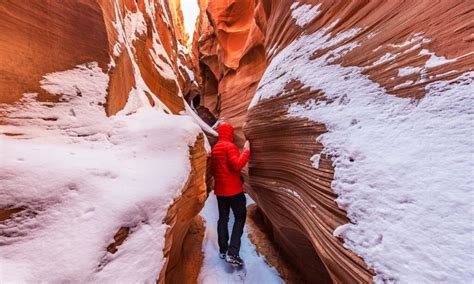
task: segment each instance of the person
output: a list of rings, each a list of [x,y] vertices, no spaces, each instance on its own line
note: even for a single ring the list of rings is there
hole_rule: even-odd
[[[214,191],[217,198],[219,215],[217,227],[218,235],[218,243],[221,258],[232,264],[243,265],[243,261],[239,255],[241,243],[241,238],[246,218],[246,198],[243,192],[240,170],[246,165],[250,155],[249,143],[247,140],[244,146],[244,150],[241,154],[238,148],[233,142],[234,138],[234,129],[232,125],[228,123],[222,123],[217,127],[218,137],[218,141],[211,151],[211,171],[215,182]],[[229,236],[228,227],[230,208],[234,215],[235,219],[229,243]]]

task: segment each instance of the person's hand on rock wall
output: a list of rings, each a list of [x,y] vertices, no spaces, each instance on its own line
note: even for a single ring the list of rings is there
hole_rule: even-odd
[[[250,150],[250,143],[247,139],[243,147],[244,152],[245,151]]]

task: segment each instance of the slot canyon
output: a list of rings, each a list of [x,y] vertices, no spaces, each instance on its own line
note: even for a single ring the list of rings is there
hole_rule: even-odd
[[[350,283],[468,283],[474,281],[474,193],[474,2],[467,0],[417,1],[313,0],[2,0],[0,24],[0,283],[8,283]],[[218,140],[217,126],[224,121],[234,126],[234,142],[241,150],[247,139],[250,143],[250,158],[241,175],[247,199],[247,219],[242,240],[243,269],[230,268],[218,257],[217,230],[218,211],[210,162],[211,150]]]

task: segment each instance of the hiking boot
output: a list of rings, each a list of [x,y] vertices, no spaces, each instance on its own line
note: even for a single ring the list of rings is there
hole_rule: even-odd
[[[243,260],[237,255],[238,256],[227,255],[225,259],[226,261],[227,262],[233,264],[237,264],[235,265],[242,266],[244,264]]]

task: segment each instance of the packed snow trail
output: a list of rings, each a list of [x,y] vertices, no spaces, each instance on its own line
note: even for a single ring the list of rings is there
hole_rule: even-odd
[[[204,284],[210,284],[253,283],[265,283],[271,284],[284,282],[279,276],[277,271],[273,268],[268,266],[263,258],[257,255],[254,245],[249,241],[247,227],[244,228],[244,233],[241,240],[242,240],[240,255],[245,263],[243,269],[236,269],[219,257],[217,238],[217,228],[218,212],[216,196],[211,192],[201,213],[206,223],[206,230],[203,244],[204,260],[199,277],[198,282]],[[229,225],[229,234],[233,225],[233,214],[231,213]],[[247,195],[247,204],[254,203]]]

